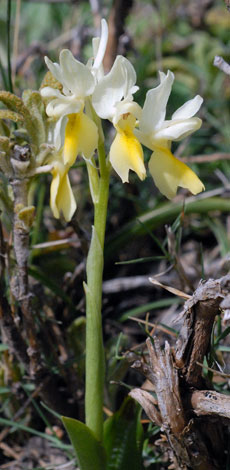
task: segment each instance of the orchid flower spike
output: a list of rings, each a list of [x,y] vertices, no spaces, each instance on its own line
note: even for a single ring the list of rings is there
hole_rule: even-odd
[[[106,21],[102,19],[102,34],[100,40],[97,39],[97,50],[95,58],[91,68],[75,59],[70,50],[62,50],[59,57],[60,64],[54,63],[46,56],[45,61],[48,68],[52,74],[62,85],[62,91],[49,87],[44,87],[41,91],[42,97],[52,98],[48,104],[46,110],[47,115],[59,119],[66,117],[65,136],[63,158],[64,156],[64,163],[70,166],[74,163],[78,153],[82,153],[86,159],[90,159],[97,147],[98,141],[98,130],[96,125],[90,117],[84,113],[84,108],[86,99],[91,96],[95,88],[96,82],[97,71],[101,70],[102,62],[106,47],[108,35],[108,29]]]
[[[138,118],[141,114],[141,109],[139,105],[133,101],[133,94],[139,89],[136,85],[136,74],[134,69],[130,62],[125,58],[121,56],[117,56],[112,68],[108,74],[100,78],[92,95],[92,103],[95,110],[100,118],[110,120],[113,124],[117,132],[114,140],[111,145],[109,158],[113,168],[121,178],[123,182],[128,182],[129,174],[130,169],[136,172],[142,181],[146,175],[142,147],[133,132]]]
[[[186,165],[175,157],[170,150],[172,141],[179,141],[199,129],[202,123],[201,119],[194,116],[199,110],[203,100],[199,95],[188,101],[173,114],[171,120],[165,120],[166,108],[174,79],[174,74],[169,70],[166,76],[163,72],[160,72],[160,85],[149,91],[148,91],[139,123],[139,130],[135,130],[135,134],[142,144],[154,151],[149,162],[149,168],[155,183],[161,193],[171,200],[176,194],[178,187],[188,188],[192,194],[196,194],[204,190],[204,185],[192,170]]]

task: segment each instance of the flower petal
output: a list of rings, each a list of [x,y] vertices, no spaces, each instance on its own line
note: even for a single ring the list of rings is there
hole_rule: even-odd
[[[45,87],[40,90],[40,92],[41,96],[46,97],[51,97],[63,98],[63,95],[59,89],[55,89],[51,87]]]
[[[60,117],[64,116],[68,114],[77,113],[82,109],[84,105],[84,101],[80,99],[76,99],[76,97],[72,95],[67,97],[63,95],[62,94],[60,98],[56,98],[50,101],[47,106],[46,108],[46,112],[48,116],[53,117]]]
[[[59,215],[62,211],[64,217],[67,222],[70,221],[77,207],[76,201],[72,190],[67,172],[66,171],[62,178],[59,186],[57,195],[56,199],[56,203],[59,213]]]
[[[64,77],[63,79],[63,74],[61,68],[59,64],[54,62],[54,63],[46,56],[45,55],[44,59],[47,66],[50,71],[55,78],[63,85],[65,84]]]
[[[99,44],[97,48],[97,51],[94,50],[94,54],[96,51],[94,63],[93,65],[93,69],[99,69],[102,63],[106,49],[108,38],[108,27],[107,23],[105,19],[102,19],[101,22],[101,36]]]
[[[130,61],[124,57],[120,56],[122,57],[122,64],[125,74],[126,80],[125,78],[126,87],[124,91],[124,97],[128,96],[130,93],[131,95],[133,94],[140,88],[136,86],[135,87],[136,79],[136,73],[134,68]]]
[[[203,102],[203,98],[199,95],[196,95],[194,98],[188,101],[181,106],[172,116],[172,120],[188,119],[189,118],[193,117],[199,110]]]
[[[64,158],[64,163],[72,166],[76,159],[78,153],[82,152],[86,158],[90,158],[94,152],[97,147],[98,139],[98,130],[96,124],[85,114],[83,112],[76,114],[72,114],[68,116],[68,122],[66,126],[65,134],[64,151],[63,150]]]
[[[168,199],[172,199],[176,194],[178,187],[182,187],[187,189],[193,194],[197,194],[204,190],[204,185],[192,170],[185,164],[174,157],[170,150],[162,148],[157,148],[154,152],[151,157],[149,163],[149,169],[152,176],[154,180],[155,184],[162,194],[166,196]]]
[[[136,172],[140,179],[143,180],[146,175],[146,170],[144,164],[142,147],[136,138],[133,133],[118,132],[111,146],[109,158],[112,165],[114,169],[121,178],[123,183],[128,182],[129,172],[130,169]]]
[[[61,179],[62,178],[62,174],[61,167],[60,168],[58,164],[55,164],[53,169],[52,172],[53,177],[50,188],[50,206],[52,211],[55,218],[59,218],[60,217],[59,210],[57,206],[57,197]]]
[[[92,94],[94,90],[95,85],[95,81],[94,77],[88,67],[80,62],[74,58],[70,50],[66,49],[61,51],[60,56],[60,64],[64,81],[64,83],[62,82],[70,91],[78,97],[83,98]]]
[[[51,125],[50,127],[50,131],[48,137],[48,142],[52,143],[58,151],[64,144],[65,130],[65,129],[67,122],[67,117],[65,116],[63,117],[61,117],[55,124],[53,130]]]
[[[151,135],[150,134],[146,134],[142,132],[138,129],[135,128],[133,132],[134,132],[134,134],[140,143],[150,149],[151,149],[152,151],[154,146],[152,142]]]
[[[106,119],[112,119],[115,113],[116,108],[115,107],[116,103],[120,102],[124,96],[126,98],[127,91],[129,86],[133,86],[134,76],[135,72],[132,66],[127,59],[121,56],[117,56],[114,63],[112,68],[108,74],[102,78],[96,86],[94,92],[92,96],[92,103],[95,110],[99,117]]]
[[[201,119],[197,118],[192,118],[185,120],[177,120],[166,121],[162,128],[155,132],[155,134],[150,137],[154,147],[154,142],[165,140],[176,141],[181,140],[200,128],[202,123]]]
[[[81,117],[81,119],[79,131],[79,152],[82,152],[84,156],[88,159],[91,158],[96,149],[98,145],[98,129],[96,125],[90,118],[90,117],[83,113]]]
[[[170,70],[166,75],[162,73],[160,75],[161,83],[155,88],[147,92],[146,98],[143,109],[142,114],[140,121],[140,130],[144,133],[148,134],[154,132],[156,128],[160,127],[163,122],[165,118],[166,111],[166,107],[171,90],[174,79],[174,75]]]

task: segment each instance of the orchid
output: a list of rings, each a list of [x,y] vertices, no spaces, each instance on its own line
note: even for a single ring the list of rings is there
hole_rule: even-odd
[[[103,119],[109,119],[113,124],[117,132],[110,149],[109,159],[114,169],[121,178],[123,182],[128,182],[129,174],[130,169],[136,172],[142,181],[146,175],[142,148],[138,140],[134,134],[134,129],[138,118],[141,114],[141,109],[139,105],[133,101],[133,95],[139,88],[135,85],[136,79],[136,73],[130,62],[125,58],[121,56],[117,56],[112,68],[109,73],[101,78],[96,86],[92,96],[92,104],[97,114]]]
[[[40,94],[45,98],[51,98],[46,108],[46,112],[49,117],[56,119],[56,124],[51,126],[52,130],[49,134],[49,143],[53,144],[55,149],[48,161],[53,178],[50,189],[50,206],[55,217],[59,219],[61,211],[66,221],[70,221],[76,209],[76,203],[69,180],[68,173],[70,168],[74,163],[78,153],[82,153],[86,160],[90,160],[98,144],[98,128],[94,121],[84,111],[87,100],[93,92],[99,76],[103,73],[102,61],[104,56],[108,37],[108,27],[106,21],[102,19],[101,26],[101,38],[93,38],[93,46],[95,59],[90,61],[85,65],[75,59],[69,50],[62,50],[59,59],[60,64],[54,63],[46,56],[45,61],[48,68],[52,74],[62,86],[62,91],[51,87],[43,87]]]
[[[98,130],[96,125],[90,117],[84,113],[85,102],[93,94],[97,80],[97,76],[102,66],[102,62],[107,42],[108,34],[108,29],[106,21],[102,19],[102,32],[100,40],[95,38],[97,48],[95,59],[91,66],[82,64],[81,62],[75,59],[70,50],[62,50],[59,57],[60,64],[54,63],[46,56],[45,61],[48,68],[52,74],[62,85],[62,91],[49,87],[45,87],[40,91],[43,97],[51,99],[46,108],[46,112],[48,116],[61,120],[66,117],[64,148],[63,153],[64,163],[70,166],[74,163],[78,153],[82,153],[86,159],[90,159],[97,147],[98,141]]]
[[[50,128],[48,145],[53,146],[46,162],[46,171],[53,173],[50,191],[50,205],[55,217],[59,219],[61,212],[67,222],[71,219],[77,207],[68,176],[68,172],[80,152],[85,160],[88,173],[89,187],[94,208],[94,218],[92,230],[92,236],[86,263],[86,282],[84,286],[86,298],[86,346],[85,369],[85,412],[86,428],[82,427],[82,423],[74,424],[87,435],[94,436],[98,444],[103,442],[103,398],[105,378],[104,355],[102,328],[102,291],[104,256],[104,246],[111,165],[124,183],[129,181],[130,170],[134,171],[142,181],[146,176],[142,144],[153,150],[149,165],[150,171],[159,190],[170,199],[175,196],[178,186],[188,188],[194,195],[203,190],[204,186],[195,173],[171,153],[171,142],[180,140],[201,127],[201,120],[194,116],[199,109],[203,100],[199,95],[186,103],[174,113],[171,120],[166,120],[166,108],[174,79],[173,73],[168,71],[167,75],[160,72],[160,85],[147,93],[143,109],[134,100],[134,95],[138,89],[136,85],[136,73],[131,63],[124,57],[118,54],[109,73],[104,74],[103,62],[108,36],[108,27],[106,21],[101,21],[101,38],[93,38],[93,57],[85,65],[75,59],[70,51],[64,49],[60,54],[59,63],[53,63],[46,57],[46,63],[52,75],[63,88],[44,87],[41,91],[42,96],[49,99],[46,108]],[[103,130],[101,120],[109,120],[116,131],[106,159]],[[68,418],[63,418],[68,431]],[[92,156],[97,148],[97,159]],[[103,462],[98,468],[104,468],[104,453]],[[81,445],[76,438],[77,448]]]
[[[75,199],[70,183],[68,175],[69,166],[64,164],[63,159],[63,155],[62,150],[56,154],[55,159],[52,163],[52,167],[51,172],[53,177],[50,188],[50,206],[52,211],[55,218],[60,218],[60,214],[62,213],[66,221],[70,221],[77,207]]]
[[[42,153],[41,151],[40,158],[36,158],[36,167],[35,174],[38,174],[50,172],[53,176],[50,188],[50,206],[55,218],[60,218],[61,213],[62,213],[66,221],[70,221],[75,211],[77,206],[69,180],[68,173],[70,166],[68,163],[64,163],[63,152],[63,145],[65,133],[65,119],[59,121],[55,124],[51,121],[48,128],[48,141]]]
[[[204,185],[192,170],[186,165],[175,157],[171,152],[171,142],[181,140],[200,128],[202,121],[198,118],[193,116],[197,113],[203,101],[199,94],[187,102],[174,113],[171,120],[165,120],[166,108],[174,79],[174,74],[168,70],[167,75],[160,71],[160,82],[159,86],[149,91],[147,94],[139,124],[139,129],[135,129],[135,134],[142,144],[154,151],[150,159],[149,168],[155,183],[161,193],[171,200],[176,194],[178,186],[189,189],[194,195],[204,190]]]

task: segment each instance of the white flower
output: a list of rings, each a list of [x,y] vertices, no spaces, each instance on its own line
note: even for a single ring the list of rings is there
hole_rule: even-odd
[[[92,96],[92,103],[95,110],[99,117],[110,120],[116,129],[117,133],[111,146],[109,158],[112,165],[115,170],[121,178],[123,182],[128,182],[129,172],[130,169],[136,172],[141,179],[144,179],[146,172],[144,164],[142,147],[135,136],[133,132],[137,119],[141,112],[140,106],[133,101],[133,94],[139,89],[136,85],[136,74],[134,69],[130,62],[125,58],[121,56],[117,56],[112,68],[106,76],[102,76],[96,86]]]
[[[202,122],[198,117],[193,117],[200,108],[203,100],[199,95],[187,102],[174,113],[171,120],[165,120],[167,103],[171,90],[174,79],[173,73],[168,71],[167,75],[160,71],[160,85],[147,93],[146,98],[139,123],[139,128],[134,131],[140,142],[149,148],[154,151],[150,159],[149,168],[155,183],[159,190],[169,199],[173,198],[176,194],[178,186],[189,189],[194,195],[205,189],[203,184],[192,170],[186,165],[174,157],[170,150],[172,141],[178,141],[184,138],[201,127]]]
[[[97,80],[97,76],[101,68],[106,46],[108,35],[108,30],[106,21],[102,19],[102,34],[101,39],[95,38],[97,45],[97,52],[94,61],[90,67],[75,59],[70,50],[62,50],[59,59],[60,64],[54,63],[46,56],[45,59],[47,66],[52,74],[62,85],[62,91],[49,87],[45,87],[40,91],[43,97],[53,98],[48,104],[46,110],[48,116],[62,119],[67,116],[67,122],[65,130],[64,153],[64,163],[68,163],[71,166],[74,162],[78,153],[82,153],[88,159],[91,157],[97,147],[98,139],[98,130],[96,124],[84,112],[85,100],[93,94]]]

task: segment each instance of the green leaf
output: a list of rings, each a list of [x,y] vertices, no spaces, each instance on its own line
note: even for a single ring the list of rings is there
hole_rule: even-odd
[[[143,468],[141,455],[142,451],[143,435],[143,430],[140,421],[140,407],[129,397],[127,397],[118,412],[117,412],[104,423],[104,444],[107,456],[107,461],[106,470],[125,470],[129,469],[136,470],[140,470]]]
[[[153,302],[147,303],[129,310],[125,312],[119,317],[119,321],[122,322],[128,321],[129,317],[139,316],[151,310],[163,308],[170,306],[174,304],[178,304],[183,303],[181,299],[177,297],[168,297],[170,298],[161,299]]]
[[[26,426],[23,424],[19,422],[13,420],[2,418],[0,416],[0,425],[7,426],[8,428],[8,426],[12,428],[11,431],[14,432],[16,428],[17,429],[24,431],[31,434],[41,437],[46,440],[52,442],[52,446],[54,446],[64,450],[70,450],[70,445],[65,444],[56,437],[49,435],[49,434],[38,431],[36,429]]]
[[[106,459],[105,452],[103,447],[100,443],[94,436],[93,432],[83,423],[77,420],[70,418],[66,417],[62,417],[63,423],[68,433],[73,446],[76,452],[79,466],[81,470],[106,470]]]
[[[230,327],[227,327],[220,335],[219,334],[215,340],[214,344],[217,345],[218,345],[221,340],[223,340],[226,336],[230,334]]]

